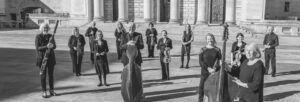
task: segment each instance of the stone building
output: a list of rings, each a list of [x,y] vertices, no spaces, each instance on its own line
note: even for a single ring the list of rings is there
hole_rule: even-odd
[[[61,21],[60,25],[65,26],[79,26],[87,24],[93,21],[106,23],[118,21],[150,22],[152,22],[167,24],[169,23],[174,24],[183,24],[187,23],[191,24],[220,25],[227,21],[230,24],[236,24],[243,27],[260,31],[265,30],[266,25],[273,24],[282,24],[282,22],[291,22],[295,25],[299,24],[298,19],[300,16],[300,12],[297,8],[300,4],[300,0],[0,0],[0,27],[37,27],[39,23],[46,22],[53,24],[57,20]],[[264,25],[264,28],[259,26]],[[284,29],[282,26],[280,29]]]

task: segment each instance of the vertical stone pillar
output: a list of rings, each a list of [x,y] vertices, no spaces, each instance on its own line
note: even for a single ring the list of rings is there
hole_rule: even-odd
[[[169,23],[172,23],[170,24],[175,23],[179,23],[179,3],[178,5],[179,1],[180,0],[171,0],[170,3],[170,19]]]
[[[206,5],[206,0],[198,0],[198,10],[197,14],[198,12],[197,17],[197,24],[206,24],[207,23],[206,18],[206,7],[207,3]]]
[[[152,20],[152,18],[151,13],[152,15],[151,8],[151,1],[153,0],[144,0],[144,18],[145,22],[151,22]]]
[[[225,18],[225,22],[229,24],[230,25],[234,25],[235,23],[235,15],[236,17],[235,13],[236,15],[235,10],[235,0],[226,0],[226,9]]]
[[[117,21],[122,21],[123,22],[128,20],[128,5],[127,7],[128,3],[128,0],[119,0],[118,3],[118,9],[119,13],[118,11],[119,20]]]
[[[104,21],[104,4],[103,0],[94,0],[94,21]]]
[[[157,0],[157,4],[156,8],[157,12],[155,13],[157,13],[156,17],[157,15],[156,20],[158,22],[160,22],[160,9],[161,5],[160,2],[162,1],[158,0]]]
[[[93,0],[87,0],[87,10],[88,8],[87,17],[89,22],[92,21],[93,21]]]

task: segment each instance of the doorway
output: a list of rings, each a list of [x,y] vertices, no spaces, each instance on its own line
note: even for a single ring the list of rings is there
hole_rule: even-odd
[[[160,0],[160,21],[158,22],[169,22],[170,16],[170,0]]]
[[[208,16],[209,14],[208,18],[210,26],[211,25],[220,25],[224,23],[225,19],[225,0],[209,0],[209,9],[207,10],[209,10],[208,14],[209,12]]]
[[[118,21],[118,0],[113,0],[113,21]]]

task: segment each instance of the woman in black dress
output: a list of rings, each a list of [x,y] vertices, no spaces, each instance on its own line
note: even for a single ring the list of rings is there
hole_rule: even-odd
[[[107,41],[103,39],[103,35],[101,30],[98,30],[96,36],[97,34],[97,37],[95,41],[94,42],[94,50],[96,62],[95,63],[96,72],[98,75],[100,83],[96,86],[102,86],[102,75],[104,80],[104,85],[107,86],[109,86],[106,81],[106,76],[109,72],[108,60],[107,59],[107,54],[109,50],[107,45]]]
[[[216,45],[216,41],[214,35],[209,33],[206,36],[207,45],[201,49],[199,56],[199,63],[201,68],[201,72],[199,90],[199,95],[198,102],[203,102],[204,96],[204,84],[206,80],[209,75],[215,72],[220,68],[219,63],[221,59],[221,50]]]
[[[240,71],[240,75],[238,80],[237,78],[232,82],[235,82],[239,87],[239,92],[238,97],[236,100],[240,102],[263,102],[263,94],[264,72],[264,65],[262,61],[260,60],[261,54],[261,53],[257,45],[255,44],[251,44],[245,48],[246,56],[248,60],[246,60],[241,64]]]
[[[114,34],[116,38],[116,43],[117,51],[118,59],[120,59],[122,55],[122,52],[120,48],[121,38],[122,35],[126,33],[126,31],[122,23],[120,22],[118,22],[117,25],[117,27]]]
[[[246,44],[243,40],[244,40],[244,35],[242,33],[238,33],[236,36],[236,40],[238,41],[236,41],[232,44],[231,55],[231,61],[232,69],[230,73],[232,75],[236,77],[240,76],[239,75],[240,67],[241,63],[247,59],[245,53],[244,55],[244,51]]]
[[[151,22],[149,23],[149,27],[146,31],[146,35],[145,33],[146,37],[146,42],[148,46],[148,57],[154,57],[154,51],[155,45],[157,42],[157,31],[154,27],[154,24]]]

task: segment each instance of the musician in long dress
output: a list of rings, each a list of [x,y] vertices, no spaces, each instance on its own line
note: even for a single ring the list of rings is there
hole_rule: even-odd
[[[122,54],[122,50],[120,49],[121,37],[123,35],[127,32],[126,31],[122,23],[120,22],[118,22],[117,25],[117,27],[114,34],[116,38],[116,42],[117,52],[118,58],[120,61]]]
[[[216,41],[214,35],[209,33],[209,34],[206,35],[206,42],[207,42],[206,46],[202,47],[200,51],[199,58],[199,62],[201,69],[200,83],[198,93],[199,91],[199,95],[198,102],[203,102],[204,94],[204,84],[209,75],[219,70],[220,66],[219,64],[221,60],[221,56],[222,58],[220,47],[219,49],[216,45]]]
[[[68,46],[70,50],[70,54],[72,62],[73,69],[73,73],[77,76],[80,76],[81,74],[81,68],[82,60],[84,52],[84,48],[85,44],[86,44],[85,39],[83,35],[79,33],[79,30],[76,26],[73,31],[73,35],[71,35],[69,39]]]
[[[95,64],[96,72],[98,75],[98,76],[100,83],[96,86],[100,86],[104,85],[102,83],[102,76],[103,78],[105,87],[106,86],[110,86],[107,83],[106,79],[106,75],[110,72],[109,69],[108,63],[107,54],[109,51],[107,43],[107,41],[103,39],[103,34],[101,30],[98,30],[96,36],[96,40],[94,42],[94,48],[95,60]]]
[[[136,63],[137,58],[139,55],[139,49],[134,45],[136,44],[132,42],[127,44],[126,54],[128,57],[129,62],[127,63],[122,72],[122,78],[121,76],[122,81],[121,85],[121,92],[124,102],[142,102],[143,96],[143,87],[142,80],[141,67],[140,65]]]
[[[244,51],[246,44],[243,40],[244,40],[244,35],[242,33],[238,33],[236,36],[236,41],[232,44],[231,51],[231,61],[232,69],[230,73],[235,77],[239,77],[240,66],[242,62],[246,60],[247,59],[245,54]]]
[[[253,44],[248,45],[245,50],[247,58],[241,65],[240,69],[241,71],[240,72],[239,79],[236,78],[233,82],[234,82],[239,86],[239,92],[238,96],[235,100],[239,102],[263,102],[263,95],[264,71],[264,65],[262,61],[260,60],[261,54],[261,53],[257,45],[252,43]]]
[[[161,37],[158,41],[157,48],[159,50],[160,58],[161,67],[162,75],[162,80],[169,80],[169,64],[168,60],[170,59],[164,59],[170,55],[165,55],[170,53],[168,52],[173,48],[172,44],[172,40],[167,36],[167,32],[168,31],[164,30],[160,33],[162,33],[162,39]]]
[[[146,31],[145,36],[146,34],[146,40],[147,38],[146,43],[148,46],[148,57],[154,57],[154,53],[155,45],[157,42],[157,31],[154,27],[154,25],[151,21],[149,24],[149,27]]]
[[[94,47],[93,46],[93,42],[95,38],[96,33],[98,30],[96,27],[96,22],[93,22],[91,27],[89,27],[86,31],[85,36],[89,38],[90,53],[90,58],[92,65],[94,62],[94,54],[92,52]]]
[[[191,27],[189,23],[187,26],[186,24],[185,31],[184,31],[182,36],[182,40],[181,55],[181,64],[180,68],[184,68],[184,57],[186,53],[187,56],[187,62],[185,68],[189,68],[190,54],[191,48],[191,44],[194,40],[194,35],[191,29]]]
[[[266,34],[264,38],[263,43],[265,50],[264,49],[265,55],[265,67],[266,69],[265,74],[268,74],[269,67],[270,61],[271,63],[272,72],[271,73],[272,77],[275,77],[276,71],[276,48],[279,44],[279,40],[277,35],[274,32],[274,27],[269,27],[268,30],[268,34]]]
[[[126,53],[127,45],[130,44],[135,43],[133,44],[137,47],[138,51],[138,56],[137,56],[135,61],[136,63],[137,64],[141,66],[142,60],[142,58],[140,50],[144,48],[143,38],[141,33],[135,32],[136,28],[136,27],[135,23],[132,22],[130,23],[129,32],[121,36],[121,42],[120,49],[122,50],[122,54],[121,61],[122,62],[124,66],[128,64],[129,61]]]
[[[41,71],[40,72],[41,81],[42,89],[42,97],[45,98],[47,97],[46,81],[46,77],[48,73],[49,81],[49,92],[51,96],[55,96],[57,95],[54,91],[54,79],[53,77],[54,67],[56,63],[54,50],[56,47],[55,41],[53,38],[53,42],[48,43],[50,42],[49,41],[52,36],[53,35],[48,32],[50,29],[49,25],[46,23],[44,23],[40,25],[40,29],[41,33],[37,35],[36,34],[35,43],[36,51],[37,55],[37,59],[36,66],[40,68]],[[50,49],[50,53],[48,59],[45,69],[46,70],[41,70],[41,68],[44,56],[47,49]]]

